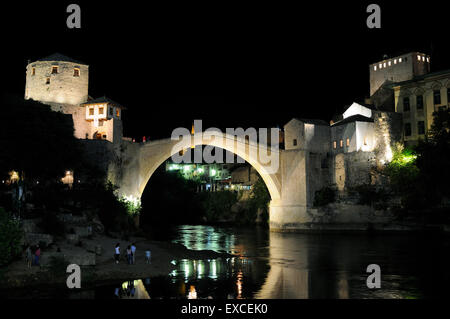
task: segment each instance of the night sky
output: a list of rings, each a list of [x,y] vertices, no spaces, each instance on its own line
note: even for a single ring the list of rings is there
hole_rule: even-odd
[[[335,112],[339,112],[353,101],[362,101],[369,92],[369,64],[381,60],[384,54],[391,56],[412,51],[418,51],[430,54],[432,71],[450,68],[450,57],[448,13],[437,1],[416,2],[400,1],[395,5],[378,1],[364,2],[335,1],[331,4],[316,0],[312,6],[298,1],[290,7],[272,3],[257,3],[243,7],[241,3],[220,2],[208,3],[186,2],[182,5],[171,2],[163,7],[150,1],[130,2],[90,2],[61,1],[51,6],[36,1],[32,3],[18,3],[2,8],[1,28],[2,36],[2,68],[3,88],[12,93],[24,95],[25,69],[28,60],[33,61],[56,52],[61,53],[90,65],[89,93],[92,97],[107,96],[129,108],[124,114],[124,135],[138,138],[144,135],[154,138],[169,137],[173,129],[180,126],[190,128],[193,119],[203,119],[203,127],[255,127],[282,126],[293,117],[330,119]],[[368,29],[366,25],[366,6],[373,2],[381,5],[382,29]],[[66,7],[71,2],[81,4],[81,29],[68,29]]]

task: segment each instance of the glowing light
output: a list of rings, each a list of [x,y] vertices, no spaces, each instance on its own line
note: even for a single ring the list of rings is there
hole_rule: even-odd
[[[215,176],[216,174],[216,170],[215,169],[211,169],[211,173],[210,174],[211,176]]]
[[[187,165],[183,167],[184,172],[185,171],[189,171],[191,169],[190,165]]]
[[[194,286],[192,285],[191,284],[189,293],[188,295],[188,299],[197,299],[197,293]]]
[[[10,171],[12,172],[9,172],[10,180],[10,182],[16,182],[20,179],[19,178],[18,172],[14,171]]]
[[[394,59],[394,64],[397,64],[397,59]]]
[[[378,70],[377,69],[376,64],[374,67],[374,71]]]
[[[203,173],[204,171],[204,169],[202,168],[198,168],[197,171],[199,173]]]
[[[403,62],[402,61],[402,58],[399,58],[399,63]]]

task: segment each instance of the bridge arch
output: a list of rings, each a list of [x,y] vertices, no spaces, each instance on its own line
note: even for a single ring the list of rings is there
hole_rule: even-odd
[[[269,167],[261,163],[258,157],[258,152],[261,151],[270,153],[272,150],[255,142],[240,138],[224,133],[220,133],[220,135],[210,136],[205,137],[202,133],[200,138],[196,138],[192,135],[184,136],[181,140],[189,141],[189,143],[180,143],[180,140],[165,139],[148,142],[141,146],[139,157],[139,176],[137,182],[137,187],[135,197],[140,198],[149,180],[158,167],[164,163],[169,158],[183,150],[200,145],[209,145],[218,147],[237,155],[254,167],[266,184],[272,200],[279,200],[281,196],[281,185],[278,172],[273,173]],[[278,155],[277,160],[279,160],[279,153],[273,155]]]

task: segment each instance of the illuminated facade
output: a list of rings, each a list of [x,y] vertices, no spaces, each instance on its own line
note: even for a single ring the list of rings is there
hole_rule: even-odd
[[[113,101],[105,97],[93,100],[88,94],[89,74],[89,66],[84,63],[60,54],[56,53],[28,64],[26,68],[26,76],[25,99],[30,99],[50,105],[53,111],[59,111],[67,114],[71,114],[74,122],[74,136],[80,139],[102,139],[114,143],[119,143],[122,139],[122,129],[121,114],[124,107]],[[103,113],[98,113],[103,109]]]

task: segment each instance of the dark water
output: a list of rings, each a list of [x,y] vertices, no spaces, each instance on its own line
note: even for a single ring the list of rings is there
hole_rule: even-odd
[[[142,278],[100,287],[93,290],[71,293],[67,291],[55,293],[51,291],[32,293],[33,297],[42,298],[95,298],[99,299],[120,298],[281,298],[442,298],[449,297],[450,271],[450,239],[444,237],[425,235],[309,234],[275,233],[259,228],[239,228],[208,226],[186,226],[175,227],[171,232],[163,231],[164,235],[154,234],[159,239],[164,239],[183,244],[190,249],[208,249],[240,255],[236,258],[207,260],[175,260],[177,270],[164,277]],[[367,276],[366,269],[369,264],[378,264],[381,269],[381,289],[368,289],[366,283]]]

